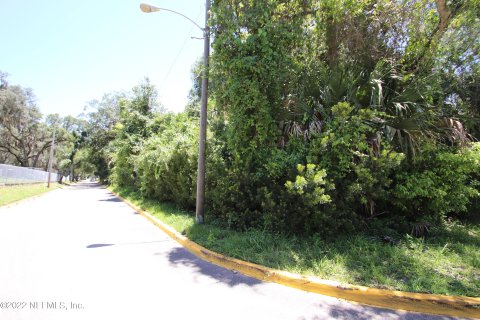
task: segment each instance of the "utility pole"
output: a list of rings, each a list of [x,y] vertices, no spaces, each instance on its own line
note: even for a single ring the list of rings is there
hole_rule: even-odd
[[[205,149],[206,141],[207,119],[208,90],[209,64],[210,36],[208,22],[210,15],[210,0],[206,0],[205,25],[203,30],[204,36],[204,50],[203,61],[202,84],[201,98],[200,121],[200,131],[199,144],[198,159],[197,182],[196,205],[196,223],[201,224],[204,222],[205,182]]]
[[[53,133],[52,144],[50,150],[49,164],[48,169],[48,180],[47,187],[50,188],[51,179],[51,175],[53,159],[54,152],[55,138],[56,129],[55,127]]]

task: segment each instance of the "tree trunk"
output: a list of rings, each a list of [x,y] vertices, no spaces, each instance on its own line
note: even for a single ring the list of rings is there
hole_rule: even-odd
[[[446,3],[446,0],[438,0],[434,1],[436,2],[437,11],[439,15],[439,20],[438,33],[443,34],[446,30],[450,22],[452,15],[452,14],[448,7]]]
[[[326,33],[327,56],[326,58],[330,68],[334,68],[336,66],[338,59],[338,51],[337,30],[337,26],[334,20],[334,16],[329,15],[327,18]]]
[[[49,142],[47,142],[38,153],[34,156],[32,165],[33,167],[37,167],[37,165],[40,155],[52,144]],[[47,165],[48,167],[48,164]]]
[[[407,70],[416,71],[422,63],[423,60],[428,57],[428,53],[430,53],[436,50],[436,46],[438,42],[446,31],[451,21],[461,8],[461,7],[456,8],[454,11],[450,10],[445,0],[435,0],[438,16],[439,14],[439,22],[437,26],[421,52],[415,60]]]

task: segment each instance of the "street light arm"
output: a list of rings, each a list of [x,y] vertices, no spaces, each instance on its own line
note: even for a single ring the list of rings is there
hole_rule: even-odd
[[[204,33],[205,33],[206,29],[204,28],[203,28],[193,20],[185,15],[179,12],[172,10],[163,8],[159,8],[148,4],[143,3],[139,5],[142,12],[149,13],[160,11],[166,11],[179,15],[183,17],[191,22]]]

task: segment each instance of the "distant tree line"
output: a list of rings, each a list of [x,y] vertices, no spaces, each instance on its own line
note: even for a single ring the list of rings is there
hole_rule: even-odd
[[[48,115],[44,118],[36,104],[36,99],[32,89],[23,87],[19,85],[9,85],[8,76],[5,72],[0,72],[0,163],[10,164],[25,167],[40,168],[47,171],[49,160],[49,154],[55,131],[55,161],[53,161],[53,169],[57,171],[63,176],[75,176],[74,164],[87,164],[86,160],[82,161],[77,152],[82,144],[86,135],[86,121],[72,116],[61,117],[57,114]],[[85,175],[92,172],[93,167],[88,165],[79,172]]]

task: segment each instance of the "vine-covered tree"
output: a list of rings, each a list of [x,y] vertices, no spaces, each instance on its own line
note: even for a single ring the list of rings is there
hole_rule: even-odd
[[[378,215],[408,221],[430,219],[467,210],[466,206],[430,206],[427,199],[437,194],[439,202],[449,203],[446,194],[469,201],[478,195],[474,185],[467,184],[476,166],[466,161],[465,175],[436,169],[449,153],[456,154],[456,149],[465,146],[478,131],[478,100],[473,93],[478,92],[478,46],[479,2],[475,0],[454,1],[436,0],[374,1],[370,0],[262,1],[218,0],[212,7],[212,28],[214,35],[211,76],[215,85],[214,96],[221,125],[216,125],[216,144],[221,147],[222,155],[211,177],[210,210],[234,227],[259,226],[290,231],[296,230],[334,232],[339,229],[348,230]],[[324,169],[326,176],[325,186],[316,185],[317,176]],[[297,164],[310,164],[313,172],[299,172]],[[413,194],[421,198],[414,209],[409,204]],[[423,156],[428,153],[439,161],[431,163]],[[451,184],[441,183],[454,174],[461,180],[451,179]],[[468,188],[462,192],[468,199],[455,192],[463,185]],[[420,191],[419,185],[430,187]],[[317,200],[305,202],[310,196]],[[325,194],[331,201],[325,202]]]
[[[158,106],[157,95],[157,91],[147,78],[141,84],[133,88],[132,96],[120,102],[120,120],[117,124],[115,129],[116,133],[116,139],[111,143],[114,151],[113,161],[114,165],[112,173],[112,179],[120,185],[124,186],[126,185],[131,186],[135,185],[136,177],[136,173],[134,169],[134,158],[139,152],[144,140],[150,136],[148,128],[148,124]]]

